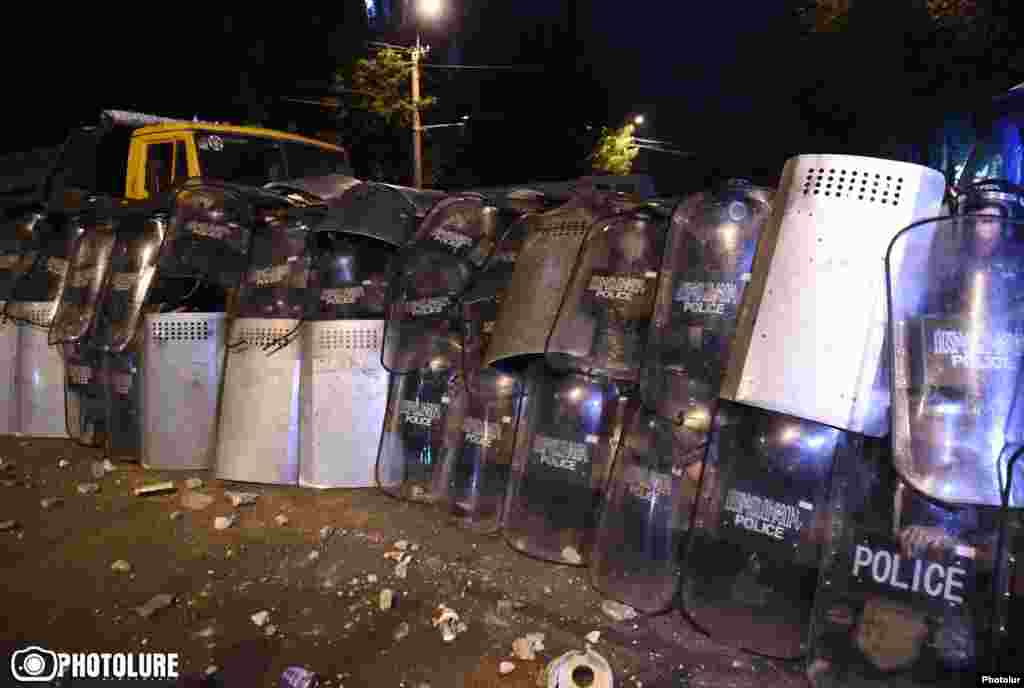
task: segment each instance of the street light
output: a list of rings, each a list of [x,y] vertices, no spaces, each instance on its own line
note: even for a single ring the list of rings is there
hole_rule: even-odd
[[[443,5],[441,0],[420,0],[418,4],[418,9],[420,14],[429,19],[437,18],[436,17],[441,14]]]
[[[633,119],[633,123],[637,126],[639,126],[643,124],[645,120],[644,116],[641,114],[637,114]]]
[[[418,22],[416,22],[417,26],[416,37],[416,44],[412,52],[412,66],[411,93],[413,108],[414,177],[413,184],[415,188],[422,188],[422,130],[419,109],[420,94],[419,83],[419,62],[429,49],[421,46]],[[442,0],[419,0],[416,4],[417,12],[428,19],[433,19],[440,15],[443,7]]]

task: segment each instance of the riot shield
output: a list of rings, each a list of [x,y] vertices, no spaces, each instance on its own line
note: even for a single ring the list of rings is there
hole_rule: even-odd
[[[605,378],[552,371],[542,357],[531,364],[526,377],[526,397],[516,443],[513,471],[505,507],[504,536],[512,547],[528,555],[560,563],[583,565],[589,559],[594,540],[598,513],[612,453],[617,424],[621,422],[620,398],[624,396],[621,387]]]
[[[344,175],[324,175],[269,183],[264,186],[265,189],[284,194],[286,195],[297,192],[308,202],[314,199],[324,202],[329,202],[339,198],[351,188],[361,183],[358,179]]]
[[[456,333],[440,348],[446,354],[437,356],[424,368],[407,374],[391,376],[387,410],[378,455],[376,473],[378,486],[390,495],[404,499],[434,503],[443,500],[447,479],[444,473],[444,459],[447,448],[456,444],[461,434],[466,402],[465,386],[461,379],[461,337]]]
[[[462,392],[466,400],[461,432],[445,450],[446,496],[450,510],[461,526],[484,533],[496,532],[500,528],[502,509],[510,476],[522,386],[518,377],[483,366],[483,359],[490,335],[485,329],[494,322],[502,287],[492,280],[479,283],[462,301],[463,318]]]
[[[311,321],[326,321],[356,319],[383,319],[385,314],[388,280],[396,248],[384,242],[363,236],[317,231],[311,237],[313,255],[309,283],[309,310],[304,319]]]
[[[1006,217],[977,213],[922,222],[909,227],[892,242],[887,258],[893,354],[893,457],[897,470],[912,487],[931,498],[954,504],[1000,506],[1000,489],[1007,482],[1005,446],[1007,435],[1018,435],[1022,429],[1007,426],[1024,351],[1024,222]],[[1024,508],[1024,466],[1019,466],[1008,506]]]
[[[49,341],[51,345],[79,341],[91,333],[106,281],[111,256],[116,238],[117,222],[110,213],[98,208],[96,214],[84,221],[82,234],[77,243],[71,258],[67,280],[50,332]]]
[[[159,255],[168,224],[168,216],[162,213],[150,214],[135,213],[122,218],[118,225],[117,238],[110,257],[110,277],[99,306],[96,321],[96,345],[106,351],[116,353],[124,351],[134,339],[139,329],[142,311],[156,280]]]
[[[135,461],[141,455],[142,445],[141,377],[139,374],[137,345],[130,343],[123,351],[103,354],[103,364],[105,371],[105,404],[107,415],[106,423],[108,434],[106,449],[109,455]]]
[[[892,466],[888,438],[862,455],[848,454],[837,459],[831,492],[832,540],[826,549],[814,606],[808,674],[814,686],[973,686],[979,673],[997,674],[1014,665],[1012,657],[997,657],[989,641],[990,624],[1011,604],[1009,579],[995,577],[996,563],[1004,570],[1020,552],[1021,511],[1013,513],[1014,541],[1007,552],[997,554],[997,508],[953,505],[933,501],[906,484]]]
[[[38,252],[31,266],[14,284],[4,314],[18,322],[31,326],[47,329],[51,326],[62,296],[69,272],[69,263],[75,252],[75,246],[84,232],[84,226],[79,215],[63,219],[43,220],[44,227],[36,226],[39,243]]]
[[[582,191],[554,210],[527,216],[527,235],[517,261],[487,357],[487,365],[510,366],[520,357],[544,353],[549,335],[555,323],[581,247],[588,228],[600,219],[610,219],[619,213],[634,208],[638,203],[610,194]]]
[[[389,186],[370,182],[362,182],[346,189],[340,196],[326,199],[328,208],[327,215],[316,227],[317,231],[334,231],[374,238],[396,246],[404,246],[412,237],[416,226],[417,212],[412,202],[397,190]]]
[[[682,596],[685,613],[717,641],[751,651],[779,658],[795,658],[803,655],[822,549],[827,540],[828,489],[834,455],[840,451],[858,452],[861,437],[813,422],[780,414],[769,414],[752,407],[721,401],[706,456],[700,489],[683,566]]]
[[[391,356],[381,356],[384,367],[392,373],[400,374],[424,368],[432,357],[449,355],[440,348],[459,337],[458,300],[491,255],[499,238],[498,211],[477,196],[457,196],[440,201],[424,219],[413,240],[401,253],[391,285],[384,345]]]
[[[667,219],[653,209],[642,209],[605,221],[594,223],[588,229],[577,257],[551,332],[544,346],[549,365],[556,369],[571,369],[597,375],[606,375],[624,381],[636,381],[639,375],[663,257]]]
[[[68,436],[81,445],[94,448],[103,447],[107,440],[108,409],[106,391],[107,384],[106,371],[103,365],[103,355],[99,350],[81,343],[70,343],[61,345],[65,374],[65,414]]]
[[[227,185],[193,179],[186,182],[175,195],[173,211],[159,260],[159,269],[163,277],[182,276],[193,277],[213,282],[224,288],[232,289],[237,287],[246,270],[254,220],[249,198],[238,189]]]
[[[5,302],[10,299],[16,283],[32,266],[37,255],[45,222],[45,213],[40,209],[33,209],[13,214],[0,221],[0,300]]]

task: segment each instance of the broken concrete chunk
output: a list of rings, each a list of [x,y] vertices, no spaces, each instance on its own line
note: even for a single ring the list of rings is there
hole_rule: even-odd
[[[257,493],[233,492],[225,492],[225,496],[228,497],[234,507],[255,504],[259,496]]]
[[[14,530],[18,527],[18,522],[14,520],[5,520],[0,522],[0,532],[8,532]]]
[[[377,583],[379,579],[377,575],[373,574],[369,574],[367,577],[367,583],[369,584],[373,584]]]
[[[309,561],[313,561],[317,560],[320,556],[320,552],[316,550],[309,552],[308,558]]]
[[[207,509],[214,501],[214,497],[203,493],[195,492],[185,492],[181,498],[181,505],[187,509],[197,511]]]
[[[78,494],[85,495],[91,495],[96,493],[100,490],[100,486],[95,483],[84,483],[77,485]]]
[[[502,675],[506,675],[513,672],[517,666],[513,663],[508,661],[502,661],[499,665],[499,673]]]
[[[410,630],[410,625],[406,622],[401,622],[396,628],[393,633],[393,637],[396,642],[401,640],[405,638],[409,634]]]
[[[237,516],[231,514],[229,515],[216,517],[214,521],[214,528],[217,530],[225,530],[233,526],[237,520]]]
[[[453,642],[459,634],[464,632],[469,629],[466,624],[462,622],[457,612],[443,604],[438,606],[434,617],[432,623],[435,628],[439,628],[442,636],[442,640],[447,643]]]
[[[147,496],[156,494],[160,494],[177,491],[173,482],[169,481],[147,484],[135,489],[134,492],[135,496]]]
[[[118,573],[129,573],[132,569],[132,565],[128,561],[124,560],[117,560],[111,564],[111,570]]]
[[[269,619],[270,611],[263,610],[254,614],[250,617],[254,624],[259,627],[263,627]]]
[[[285,526],[289,523],[289,519],[284,514],[279,514],[274,519],[276,524],[281,527]]]
[[[599,642],[601,633],[595,630],[587,634],[585,637],[587,641],[592,644],[595,644]]]
[[[602,604],[602,611],[611,618],[616,621],[624,621],[633,619],[637,617],[637,613],[632,607],[613,600],[605,600]]]
[[[90,465],[91,474],[94,478],[99,479],[104,477],[106,473],[102,462],[96,461],[92,461]]]
[[[0,481],[0,485],[7,488],[12,488],[18,486],[18,481],[13,479],[5,479]]]
[[[169,606],[174,603],[174,596],[167,594],[158,594],[152,598],[144,605],[136,608],[136,612],[144,618],[148,618],[156,612]]]
[[[379,600],[379,607],[381,611],[387,611],[391,609],[393,605],[394,591],[390,589],[384,589],[380,591]]]
[[[567,545],[561,552],[562,560],[569,564],[578,565],[583,563],[583,560],[580,554],[576,548]]]
[[[59,497],[54,497],[50,498],[46,498],[42,499],[40,503],[43,510],[48,510],[54,507],[62,505],[64,500]]]
[[[536,659],[536,653],[545,650],[544,643],[545,634],[541,633],[530,633],[513,641],[512,652],[513,656],[521,660],[528,661],[532,661]]]
[[[58,467],[62,469],[67,467],[71,465],[69,460],[61,458],[58,462]]]
[[[329,526],[325,526],[320,529],[319,534],[321,540],[326,540],[332,537],[336,533],[336,528]]]
[[[193,490],[203,487],[204,483],[202,479],[193,477],[194,478],[189,478],[184,481],[184,485],[186,489]]]
[[[412,559],[412,555],[407,555],[397,564],[394,570],[394,575],[401,580],[407,578],[408,566]]]
[[[267,626],[264,630],[266,636],[271,636],[275,635],[277,631],[277,627],[272,624]]]
[[[173,520],[177,520],[181,518],[183,514],[179,511],[175,511],[170,514],[170,519]]]
[[[102,463],[104,470],[108,473],[116,471],[117,469],[116,467],[110,459],[105,459]]]
[[[408,549],[409,545],[408,541],[404,540],[400,540],[394,543],[394,548],[400,551],[404,551]]]

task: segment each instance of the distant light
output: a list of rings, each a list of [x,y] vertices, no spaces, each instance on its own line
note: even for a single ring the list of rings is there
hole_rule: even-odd
[[[636,115],[633,120],[634,124],[638,126],[642,125],[644,123],[645,119],[643,115]]]
[[[471,119],[469,115],[465,115],[460,118],[464,121]]]
[[[429,18],[435,18],[441,14],[442,8],[442,4],[441,0],[420,0],[418,7],[420,13]]]

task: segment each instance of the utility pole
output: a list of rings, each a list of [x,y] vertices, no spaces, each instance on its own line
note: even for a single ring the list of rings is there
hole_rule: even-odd
[[[411,94],[413,109],[413,121],[414,177],[413,186],[418,189],[422,187],[422,129],[420,119],[420,112],[419,63],[421,55],[427,51],[421,45],[418,32],[416,45],[412,52]]]

